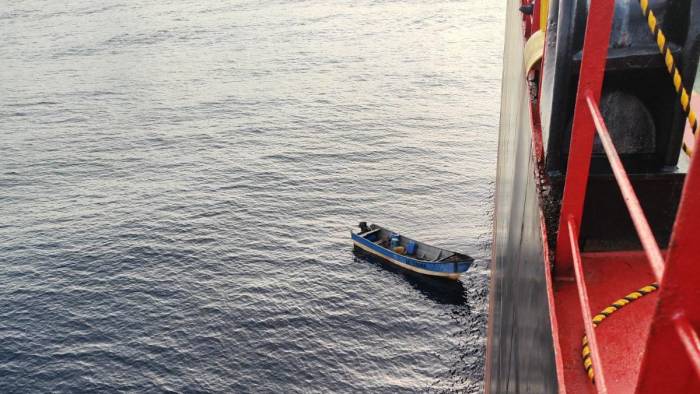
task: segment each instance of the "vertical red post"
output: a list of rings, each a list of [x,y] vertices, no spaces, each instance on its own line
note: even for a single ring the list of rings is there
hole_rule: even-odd
[[[586,92],[590,92],[596,103],[599,102],[605,67],[614,10],[614,0],[591,0],[589,8],[576,100],[565,185],[563,195],[558,231],[555,270],[556,275],[572,275],[572,255],[568,240],[569,236],[567,222],[568,217],[572,217],[576,223],[580,224],[582,215],[595,132],[594,124],[586,103]]]
[[[697,334],[700,327],[700,244],[698,237],[700,230],[700,139],[696,139],[694,152],[686,178],[666,259],[664,275],[660,285],[658,304],[652,321],[636,392],[641,393],[680,392],[700,392],[700,381],[698,361],[698,347]]]
[[[522,15],[523,20],[524,36],[527,40],[533,32],[532,21],[532,15],[528,15],[528,14],[523,12]],[[530,1],[528,0],[522,0],[520,3],[522,7],[526,7],[530,5]]]
[[[541,0],[533,0],[532,2],[533,6],[532,23],[531,21],[532,27],[532,32],[530,33],[533,33],[540,29],[540,16]]]

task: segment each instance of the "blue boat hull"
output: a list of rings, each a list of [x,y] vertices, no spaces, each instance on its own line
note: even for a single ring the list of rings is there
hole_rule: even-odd
[[[462,273],[468,270],[472,262],[470,261],[448,262],[435,262],[420,260],[394,252],[379,245],[354,233],[351,233],[352,238],[355,248],[359,249],[393,264],[405,269],[426,275],[450,279],[457,280]]]

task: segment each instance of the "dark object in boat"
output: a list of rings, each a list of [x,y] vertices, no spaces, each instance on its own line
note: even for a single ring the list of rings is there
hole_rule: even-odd
[[[472,265],[473,260],[470,256],[432,246],[419,242],[372,223],[368,228],[366,222],[360,222],[360,233],[350,231],[355,250],[361,250],[405,269],[427,275],[455,280]],[[397,251],[392,248],[391,241],[393,237],[394,243]],[[403,253],[397,252],[403,250],[407,252]]]
[[[361,233],[365,233],[370,231],[369,227],[367,226],[367,222],[363,221],[359,223],[360,231]]]

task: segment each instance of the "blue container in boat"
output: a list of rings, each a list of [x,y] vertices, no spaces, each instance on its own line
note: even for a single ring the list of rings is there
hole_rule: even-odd
[[[415,241],[412,240],[407,243],[406,252],[407,255],[411,255],[415,254],[417,247],[417,245]]]
[[[393,233],[390,237],[390,246],[393,251],[393,248],[400,246],[400,235],[398,234]]]

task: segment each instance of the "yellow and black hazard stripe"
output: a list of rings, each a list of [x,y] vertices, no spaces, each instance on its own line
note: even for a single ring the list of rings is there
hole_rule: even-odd
[[[696,115],[690,105],[690,96],[683,84],[682,78],[678,69],[676,61],[668,46],[668,41],[665,35],[658,25],[655,15],[649,7],[648,0],[639,0],[643,15],[647,20],[648,26],[653,34],[659,49],[664,58],[667,70],[671,76],[676,91],[679,95],[680,103],[691,127],[694,136],[698,128]],[[684,152],[690,156],[693,151],[684,142],[683,147]]]
[[[659,287],[657,283],[652,283],[637,290],[615,301],[592,318],[593,326],[596,327],[604,320],[613,313],[617,311],[632,302],[640,298],[657,290]],[[595,377],[591,355],[591,351],[587,336],[584,334],[582,342],[582,358],[584,367],[590,380],[593,381]]]

